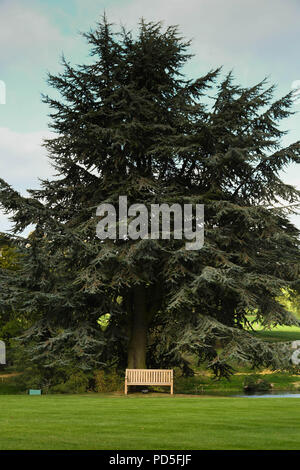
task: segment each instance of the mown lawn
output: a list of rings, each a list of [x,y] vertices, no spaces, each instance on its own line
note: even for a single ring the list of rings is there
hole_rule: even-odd
[[[255,330],[256,330],[254,334],[259,337],[268,341],[273,341],[271,342],[278,341],[285,342],[291,341],[300,340],[300,328],[294,327],[282,326],[278,326],[270,330],[265,330],[260,327],[256,327]]]
[[[262,325],[257,322],[254,322],[254,316],[249,315],[248,320],[252,322],[252,328],[256,331],[252,334],[254,334],[260,338],[269,341],[277,341],[286,342],[291,341],[300,340],[300,328],[295,326],[291,326],[279,325],[270,329],[265,329]]]
[[[42,396],[0,396],[0,450],[17,449],[62,449],[66,450],[73,449],[154,450],[226,449],[300,449],[300,398],[241,398],[169,397],[141,397],[132,395],[127,397],[116,397],[94,395],[55,395]]]

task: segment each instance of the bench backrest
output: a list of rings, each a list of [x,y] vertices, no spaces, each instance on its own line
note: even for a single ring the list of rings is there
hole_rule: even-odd
[[[164,385],[162,384],[171,385],[173,381],[173,370],[167,370],[145,369],[126,369],[126,376],[128,385],[132,384],[133,385],[140,385],[138,384],[147,385],[152,385],[156,384]]]

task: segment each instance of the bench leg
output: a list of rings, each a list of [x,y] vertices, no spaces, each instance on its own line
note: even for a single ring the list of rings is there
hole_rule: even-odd
[[[171,395],[173,395],[173,383],[172,381],[170,388],[171,386],[170,391]]]
[[[127,395],[128,391],[127,379],[125,379],[125,395]]]

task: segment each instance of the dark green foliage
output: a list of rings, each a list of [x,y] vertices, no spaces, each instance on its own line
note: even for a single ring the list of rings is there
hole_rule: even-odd
[[[247,376],[244,381],[244,390],[249,393],[254,392],[262,392],[269,391],[272,387],[270,383],[267,380],[263,379],[257,375],[250,375],[252,376]]]
[[[18,249],[15,248],[12,243],[6,235],[0,233],[0,275],[2,275],[0,302],[0,340],[4,341],[6,345],[6,365],[0,365],[0,368],[10,367],[13,363],[15,354],[13,346],[13,338],[20,335],[22,333],[31,325],[31,323],[27,315],[19,312],[19,308],[14,301],[10,301],[10,296],[6,290],[11,279],[14,279],[14,274],[20,267],[21,255]]]
[[[20,312],[29,314],[33,324],[24,339],[31,348],[32,359],[50,368],[72,366],[87,370],[115,365],[123,369],[127,364],[143,367],[148,341],[147,364],[163,367],[179,366],[191,374],[184,353],[191,350],[219,376],[231,374],[230,360],[250,361],[253,365],[284,366],[289,356],[277,345],[266,344],[244,331],[248,313],[253,312],[264,325],[300,323],[277,300],[282,288],[299,290],[299,232],[288,219],[289,209],[273,209],[277,202],[283,202],[285,206],[299,201],[299,191],[281,181],[278,173],[291,162],[300,163],[300,142],[282,149],[280,121],[291,114],[292,94],[272,103],[273,88],[264,81],[250,88],[235,85],[231,72],[222,80],[219,68],[195,80],[185,80],[180,70],[190,56],[187,52],[188,44],[179,37],[175,26],[163,31],[160,24],[141,22],[137,39],[123,29],[117,36],[104,18],[95,31],[86,34],[94,61],[91,65],[72,66],[63,58],[63,72],[57,76],[49,75],[49,84],[61,94],[61,101],[45,95],[44,100],[51,108],[51,128],[57,133],[56,138],[45,143],[58,178],[42,181],[41,189],[30,191],[30,198],[22,197],[0,179],[0,201],[5,210],[13,213],[16,234],[32,223],[36,228],[27,240],[12,236],[23,257],[22,269],[0,275],[0,305],[16,305]],[[106,240],[102,242],[96,238],[96,207],[103,202],[118,203],[119,195],[127,195],[129,204],[176,203],[205,204],[205,246],[199,251],[187,251],[183,240]],[[111,317],[105,330],[96,321],[108,312]],[[209,106],[203,95],[213,95],[212,86],[217,88]]]
[[[25,355],[23,352],[24,361],[22,365],[16,358],[15,361],[15,368],[19,368],[21,373],[9,381],[19,389],[24,392],[28,392],[29,389],[41,389],[43,394],[52,393],[83,393],[94,387],[93,375],[87,372],[87,373],[72,366],[58,367],[45,367],[37,361],[28,361],[25,351]]]
[[[25,394],[26,392],[23,387],[18,384],[16,380],[1,380],[0,385],[0,395],[8,395]]]
[[[52,393],[83,393],[87,391],[89,382],[88,377],[82,372],[78,372],[73,374],[68,378],[68,380],[62,383],[58,384],[54,386],[50,389]]]
[[[58,380],[57,376],[52,370],[51,377],[48,371],[42,368],[35,364],[24,363],[22,366],[22,371],[19,376],[14,377],[11,381],[13,383],[24,393],[28,393],[28,389],[41,389],[43,393],[48,393],[51,384],[53,380],[56,381]]]

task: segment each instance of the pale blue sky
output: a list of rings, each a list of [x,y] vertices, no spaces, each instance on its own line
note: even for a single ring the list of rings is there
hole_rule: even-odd
[[[59,60],[62,52],[75,64],[87,60],[88,49],[84,40],[77,32],[91,29],[105,9],[109,20],[117,25],[124,24],[133,30],[142,16],[147,20],[163,20],[166,25],[177,23],[186,39],[193,39],[191,50],[195,55],[185,70],[190,77],[200,76],[213,67],[224,65],[224,72],[233,69],[238,82],[244,85],[254,84],[266,76],[277,85],[276,97],[287,93],[295,80],[300,80],[299,47],[300,21],[300,0],[151,0],[19,0],[0,0],[0,79],[6,83],[7,90],[6,105],[0,104],[0,176],[25,195],[27,188],[38,186],[38,177],[50,176],[52,171],[41,144],[43,137],[49,136],[47,106],[41,103],[40,93],[48,91],[45,80],[47,69],[54,73],[60,70]],[[284,141],[286,145],[300,138],[300,103],[294,109],[299,113],[283,122],[283,128],[291,131]],[[290,167],[283,177],[289,183],[300,187],[300,168]],[[6,216],[0,214],[0,231],[6,231],[9,226]],[[292,218],[300,227],[300,215]]]

